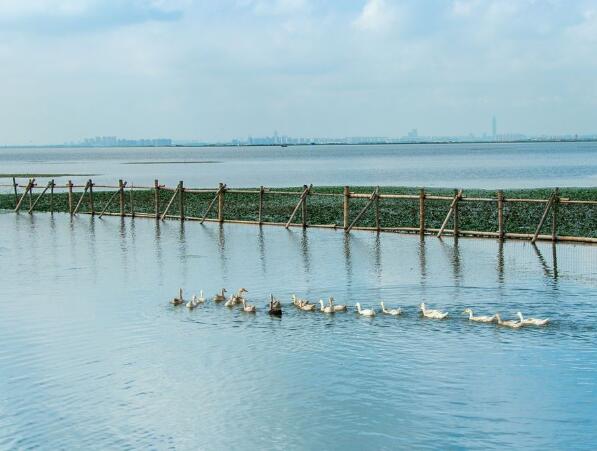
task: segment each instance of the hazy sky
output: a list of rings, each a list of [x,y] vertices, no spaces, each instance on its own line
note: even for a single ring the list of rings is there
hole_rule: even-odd
[[[417,127],[421,135],[460,134],[490,132],[492,114],[497,115],[499,132],[547,133],[597,133],[597,0],[95,0],[0,0],[0,143],[37,143],[60,142],[98,135],[129,137],[160,137],[213,140],[270,134],[274,131],[295,136],[400,136]]]

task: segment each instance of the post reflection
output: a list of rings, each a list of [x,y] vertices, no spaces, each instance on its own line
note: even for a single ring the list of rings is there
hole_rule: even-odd
[[[97,279],[97,267],[96,263],[97,261],[96,248],[97,250],[96,241],[96,219],[94,215],[89,217],[88,231],[87,236],[89,237],[87,241],[88,243],[88,252],[91,260],[90,264],[92,269],[92,276],[94,283]]]
[[[352,272],[353,272],[351,256],[351,235],[347,233],[344,233],[343,238],[343,250],[345,263],[346,277],[347,289],[350,289],[352,285]]]
[[[119,230],[118,229],[120,241],[121,266],[125,281],[129,280],[128,279],[128,258],[127,221],[126,217],[120,217]]]
[[[222,273],[225,280],[227,278],[228,270],[227,259],[226,236],[224,227],[224,223],[218,223],[218,253],[220,258],[220,262]]]
[[[426,286],[427,276],[426,253],[426,241],[423,237],[419,242],[418,255],[421,287],[423,290]]]
[[[264,274],[268,273],[267,272],[266,256],[265,249],[265,240],[263,228],[263,225],[258,225],[258,245],[260,260],[261,269]]]
[[[224,224],[217,224],[213,224],[205,225],[201,225],[202,231],[210,238],[209,242],[216,243],[217,249],[217,253],[219,261],[221,274],[223,280],[227,280],[228,271],[226,241],[225,233]],[[217,226],[217,237],[215,231]]]
[[[558,276],[556,247],[555,243],[552,243],[552,257],[553,265],[550,269],[549,265],[540,250],[538,246],[534,243],[532,243],[533,249],[543,270],[545,276],[551,279],[557,280]]]
[[[451,248],[442,238],[438,238],[440,246],[445,254],[446,254],[452,269],[454,279],[456,286],[460,286],[462,275],[461,260],[460,249],[458,240],[454,240]]]
[[[155,221],[154,230],[154,235],[155,257],[156,261],[158,270],[158,277],[159,285],[163,285],[163,254],[161,236],[161,221]]]
[[[498,280],[499,284],[503,284],[505,280],[504,273],[504,240],[498,240],[497,266]]]
[[[557,254],[557,247],[555,242],[553,242],[552,245],[552,264],[554,280],[558,278],[558,273]]]
[[[309,242],[308,233],[307,229],[303,228],[301,231],[301,237],[300,241],[301,253],[302,256],[304,269],[307,276],[310,276],[311,272],[311,262],[309,246]]]
[[[178,234],[178,248],[179,260],[182,266],[181,270],[182,272],[183,280],[187,280],[188,272],[188,264],[189,260],[188,255],[188,247],[186,237],[185,221],[180,221],[178,224],[179,229]]]
[[[374,267],[375,273],[379,283],[381,284],[382,280],[382,274],[381,251],[381,233],[375,233],[374,246],[373,252],[374,260]]]

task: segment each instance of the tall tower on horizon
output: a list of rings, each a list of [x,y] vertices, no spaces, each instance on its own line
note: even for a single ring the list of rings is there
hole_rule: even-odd
[[[495,115],[492,118],[492,135],[493,139],[496,139],[497,135],[497,123]]]

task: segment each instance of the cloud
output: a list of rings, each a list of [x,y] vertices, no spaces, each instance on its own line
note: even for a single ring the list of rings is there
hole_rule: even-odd
[[[583,20],[575,26],[571,27],[570,32],[575,38],[582,42],[589,43],[593,43],[597,42],[597,9],[586,9],[582,14]]]
[[[355,27],[361,30],[372,31],[385,31],[395,22],[396,16],[395,8],[385,0],[367,0],[359,15],[353,23]]]
[[[304,12],[308,10],[309,4],[307,0],[241,0],[239,5],[251,8],[255,14],[262,15],[284,15],[300,13]]]
[[[0,4],[0,23],[2,31],[67,33],[73,31],[90,31],[152,21],[168,21],[179,20],[182,16],[182,10],[175,8],[181,1],[174,1],[167,3],[162,0],[3,0]]]

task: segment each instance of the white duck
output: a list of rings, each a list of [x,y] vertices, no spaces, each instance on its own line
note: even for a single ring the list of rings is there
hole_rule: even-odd
[[[205,300],[203,290],[200,290],[200,294],[198,298],[196,298],[196,303],[199,304],[204,304],[206,302],[206,298]]]
[[[303,311],[315,311],[316,307],[316,304],[311,304],[307,302],[309,301],[303,301],[305,302],[298,307]]]
[[[517,312],[517,315],[523,325],[528,325],[543,326],[548,324],[549,323],[549,319],[524,318],[521,312]]]
[[[490,323],[496,321],[496,317],[495,315],[491,316],[474,316],[473,313],[472,309],[468,308],[466,308],[463,312],[463,314],[468,314],[469,316],[468,320],[476,322]]]
[[[227,290],[224,288],[222,288],[220,293],[215,294],[212,298],[214,302],[221,302],[226,301],[226,297],[225,294]]]
[[[503,321],[500,316],[497,312],[495,316],[496,318],[498,326],[499,325],[505,327],[513,328],[516,329],[524,326],[524,324],[519,321],[509,320]]]
[[[385,307],[383,300],[382,302],[380,302],[380,303],[382,310],[383,313],[389,315],[397,316],[401,314],[402,312],[401,308],[395,309],[391,309],[387,310]]]
[[[324,306],[324,304],[323,300],[320,299],[319,304],[320,302],[320,307],[321,305],[320,311],[324,313],[335,313],[334,308],[333,306],[329,305]]]
[[[179,296],[172,299],[170,302],[172,305],[176,306],[180,305],[184,303],[183,295],[183,291],[181,287],[179,290]]]
[[[309,302],[304,299],[301,299],[296,297],[295,294],[292,294],[292,304],[299,308],[303,305],[307,304]]]
[[[254,313],[256,312],[256,308],[255,305],[247,304],[245,299],[243,297],[242,299],[243,311],[249,313]]]
[[[225,306],[228,307],[233,307],[237,305],[241,305],[243,303],[244,297],[244,293],[245,293],[249,292],[245,289],[241,288],[226,301]]]
[[[355,305],[356,308],[358,313],[363,316],[370,317],[371,317],[375,316],[376,312],[372,309],[361,309],[360,303],[357,302]]]
[[[198,305],[197,298],[194,294],[191,299],[187,302],[186,307],[190,309],[191,310],[197,307]]]
[[[334,309],[334,312],[346,312],[347,310],[347,305],[341,304],[337,304],[339,305],[334,304],[334,299],[333,297],[329,297],[328,304],[330,306]]]
[[[420,309],[423,316],[427,318],[436,319],[443,319],[447,317],[448,313],[446,312],[442,312],[438,310],[430,309],[426,309],[425,303],[421,303],[420,305]]]

